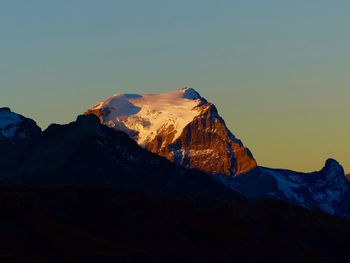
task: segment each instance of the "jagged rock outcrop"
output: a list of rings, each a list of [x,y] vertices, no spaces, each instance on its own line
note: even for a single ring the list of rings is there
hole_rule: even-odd
[[[194,90],[190,88],[183,88],[176,92],[153,94],[117,94],[87,110],[84,114],[93,114],[99,117],[101,123],[113,128],[126,132],[143,147],[152,152],[165,157],[179,165],[188,168],[195,168],[208,173],[226,175],[239,175],[250,171],[256,168],[257,164],[250,151],[228,129],[224,121],[220,116],[215,106],[202,97]]]

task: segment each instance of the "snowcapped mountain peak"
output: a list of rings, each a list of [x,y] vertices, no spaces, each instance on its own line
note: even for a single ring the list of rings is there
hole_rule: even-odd
[[[31,137],[37,134],[41,131],[34,121],[26,118],[21,115],[11,111],[8,107],[0,108],[0,143],[7,140],[18,140],[23,139],[27,137]]]
[[[192,88],[185,87],[173,92],[150,94],[124,94],[118,93],[88,109],[84,114],[94,114],[100,118],[101,123],[118,130],[124,131],[141,146],[151,151],[167,158],[180,165],[190,168],[196,168],[208,172],[216,174],[237,175],[254,169],[257,165],[249,150],[228,130],[223,120],[218,114],[215,106],[202,97],[199,93]]]
[[[15,134],[19,123],[20,123],[21,119],[19,115],[15,113],[11,112],[12,111],[8,108],[0,108],[0,136],[2,135],[3,137],[8,138],[14,137]]]
[[[137,141],[140,145],[144,146],[155,138],[159,131],[167,128],[172,130],[173,134],[172,142],[176,139],[187,124],[193,120],[200,112],[196,107],[201,103],[199,94],[192,89],[182,89],[177,92],[153,94],[124,94],[118,93],[104,101],[97,104],[87,111],[89,113],[99,113],[95,115],[102,117],[101,121],[108,126],[121,130],[127,133]]]

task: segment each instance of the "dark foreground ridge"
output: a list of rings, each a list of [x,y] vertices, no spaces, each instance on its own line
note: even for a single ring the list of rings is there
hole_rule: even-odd
[[[45,131],[38,133],[36,128],[19,140],[11,135],[4,138],[0,147],[0,206],[0,262],[222,262],[243,261],[276,262],[316,261],[325,262],[348,262],[350,245],[350,220],[336,218],[317,211],[309,211],[266,196],[270,188],[275,189],[282,172],[293,183],[305,183],[308,187],[308,182],[298,180],[299,176],[288,171],[276,171],[259,168],[233,185],[222,182],[211,175],[179,167],[166,159],[141,148],[123,132],[113,130],[101,124],[95,116],[79,116],[76,121],[66,125],[53,124]],[[311,182],[316,179],[315,189],[341,191],[329,187],[332,182],[340,180],[343,171],[335,161],[329,160],[323,170],[306,178]],[[258,199],[247,199],[233,189],[248,182],[248,188],[239,188],[245,196],[255,189],[264,188]],[[255,178],[263,178],[261,183]]]
[[[0,184],[0,205],[3,213],[0,219],[0,262],[150,262],[308,262],[348,262],[350,245],[350,224],[348,220],[334,218],[319,212],[313,212],[271,200],[249,200],[234,198],[167,197],[135,192],[81,187],[29,188]]]

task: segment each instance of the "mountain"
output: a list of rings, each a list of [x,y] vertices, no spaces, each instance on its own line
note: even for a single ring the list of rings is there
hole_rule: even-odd
[[[32,119],[27,118],[21,115],[11,111],[9,108],[0,108],[0,176],[5,173],[11,170],[21,163],[21,157],[20,153],[24,150],[31,151],[27,144],[32,141],[38,138],[41,134],[41,130]]]
[[[346,179],[343,168],[334,160],[328,160],[325,166],[321,171],[308,174],[279,169],[273,169],[258,167],[250,152],[227,128],[224,121],[219,115],[215,106],[202,97],[194,90],[190,88],[183,88],[176,92],[153,94],[117,94],[99,103],[87,110],[84,114],[93,114],[99,117],[101,123],[114,129],[124,131],[142,147],[152,152],[164,157],[181,166],[188,168],[196,168],[202,171],[216,175],[214,178],[236,191],[249,198],[267,198],[278,199],[310,209],[317,209],[336,216],[350,217],[350,182]]]
[[[225,184],[225,185],[249,198],[264,198],[284,200],[289,203],[304,207],[308,209],[316,210],[320,210],[333,215],[341,217],[350,217],[350,184],[345,175],[342,167],[336,160],[329,159],[321,171],[310,173],[303,173],[286,170],[260,167],[250,173],[237,177],[233,177],[217,176],[216,178]]]
[[[200,172],[187,170],[178,166],[159,156],[139,147],[131,138],[123,132],[114,130],[100,124],[99,120],[95,115],[83,116],[78,117],[76,121],[66,125],[51,124],[36,140],[26,141],[8,148],[4,152],[0,146],[0,167],[7,166],[7,170],[0,172],[0,179],[11,182],[27,185],[45,186],[70,185],[102,187],[124,190],[129,190],[170,195],[188,194],[204,196],[239,196],[229,189],[209,176]],[[7,165],[4,160],[8,161],[6,157],[10,152],[12,156],[17,156]]]
[[[176,92],[153,94],[117,94],[95,105],[86,111],[85,114],[94,114],[99,117],[101,122],[109,127],[126,132],[132,138],[142,147],[158,155],[163,156],[181,166],[188,168],[195,168],[205,172],[214,174],[239,175],[250,171],[256,168],[257,164],[251,153],[227,128],[224,121],[220,116],[215,106],[202,97],[194,90],[190,88],[183,88]]]
[[[328,160],[324,168],[318,172],[308,174],[279,169],[274,169],[259,167],[238,176],[217,175],[213,176],[194,169],[186,169],[173,163],[164,158],[141,147],[125,133],[101,124],[99,118],[92,114],[79,116],[76,121],[65,125],[52,124],[44,131],[32,136],[16,138],[15,136],[8,140],[11,142],[0,145],[0,180],[27,185],[46,186],[68,185],[112,188],[120,190],[129,190],[166,195],[179,195],[188,194],[194,196],[220,197],[231,196],[252,198],[277,199],[312,210],[320,210],[329,214],[341,217],[350,217],[350,182],[346,179],[343,168],[334,160]]]
[[[333,160],[329,160],[324,169],[317,173],[308,175],[259,167],[240,176],[212,175],[193,169],[185,169],[160,156],[140,147],[129,135],[101,124],[95,115],[81,115],[74,122],[64,125],[53,124],[35,136],[22,136],[17,133],[0,146],[0,205],[1,209],[0,226],[0,262],[196,262],[230,262],[234,261],[291,262],[301,261],[348,262],[350,245],[349,219],[332,217],[317,210],[328,201],[328,197],[317,199],[306,209],[303,203],[296,202],[292,205],[290,200],[281,197],[299,193],[296,188],[306,193],[313,184],[312,194],[320,196],[331,191],[335,197],[335,181],[340,187],[342,168]],[[339,207],[324,211],[340,216],[346,216],[347,207]],[[346,204],[348,197],[341,194],[341,203]],[[305,194],[300,192],[297,201]],[[268,196],[274,190],[276,195]]]
[[[6,142],[13,142],[25,139],[29,139],[37,137],[40,134],[41,130],[36,124],[33,120],[26,118],[19,114],[13,112],[8,108],[0,108],[0,145]]]

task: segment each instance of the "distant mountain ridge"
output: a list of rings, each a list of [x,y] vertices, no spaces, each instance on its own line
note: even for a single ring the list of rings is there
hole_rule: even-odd
[[[165,157],[169,160],[187,168],[195,168],[205,172],[214,174],[239,175],[250,171],[256,168],[257,164],[250,151],[229,131],[214,105],[210,103],[192,88],[181,88],[180,91],[155,94],[117,94],[95,105],[86,111],[85,114],[94,114],[99,117],[101,122],[109,127],[126,132],[132,138],[141,146],[152,152]]]
[[[121,131],[110,128],[100,123],[100,119],[93,115],[79,116],[76,121],[66,125],[51,124],[43,133],[35,122],[18,114],[20,121],[15,124],[18,130],[27,130],[26,136],[15,132],[13,136],[4,137],[0,146],[0,180],[23,184],[49,186],[65,185],[94,186],[137,191],[167,195],[181,195],[186,194],[202,196],[231,196],[264,199],[279,199],[312,210],[320,210],[339,217],[350,217],[350,182],[346,178],[344,171],[339,163],[331,159],[327,161],[324,168],[318,172],[306,174],[286,170],[257,167],[250,171],[239,176],[220,174],[211,175],[195,170],[184,169],[169,161],[140,147],[130,136]],[[7,109],[6,114],[0,116],[4,116],[16,114]],[[194,130],[196,122],[190,124]],[[211,159],[209,155],[207,161],[216,161]],[[0,119],[0,123],[5,123],[4,119]],[[201,129],[197,129],[199,137]]]
[[[260,167],[250,173],[237,177],[232,177],[228,178],[224,176],[215,177],[232,189],[240,193],[249,198],[259,198],[280,199],[296,205],[315,210],[320,210],[330,214],[342,217],[350,217],[350,183],[345,176],[343,167],[336,160],[330,159],[326,161],[324,167],[319,171],[311,173],[303,173],[280,169],[273,169]]]

